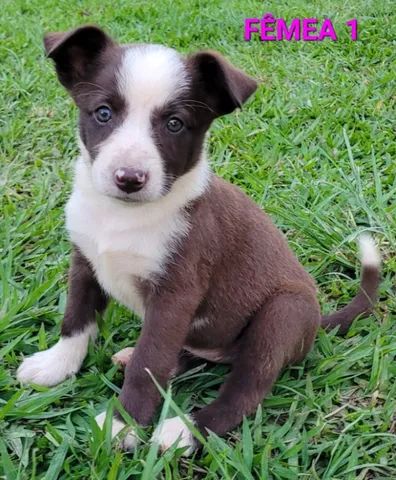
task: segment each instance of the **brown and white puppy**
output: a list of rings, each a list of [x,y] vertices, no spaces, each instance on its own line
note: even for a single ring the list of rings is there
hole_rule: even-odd
[[[46,54],[54,61],[60,82],[67,88],[80,110],[79,132],[81,155],[77,160],[73,191],[66,208],[67,226],[74,248],[69,280],[69,294],[59,342],[51,348],[25,359],[18,371],[19,381],[53,386],[79,370],[86,354],[89,340],[97,331],[95,316],[106,308],[109,298],[114,298],[144,318],[141,334],[133,353],[129,355],[120,399],[127,412],[143,426],[150,423],[160,403],[160,395],[147,370],[164,386],[175,372],[188,368],[189,360],[197,357],[231,365],[231,371],[214,402],[189,416],[200,431],[224,434],[239,424],[244,416],[252,413],[271,388],[283,367],[303,359],[312,346],[318,327],[339,327],[345,332],[356,315],[369,312],[376,297],[380,259],[371,239],[362,241],[363,263],[361,291],[349,306],[330,317],[321,317],[314,282],[299,263],[270,219],[240,190],[211,173],[205,154],[204,143],[205,134],[214,119],[241,106],[257,88],[255,81],[214,52],[199,52],[185,58],[172,49],[157,45],[119,45],[96,26],[87,26],[65,33],[53,33],[45,37]],[[166,449],[177,440],[191,452],[194,445],[192,436],[182,420],[174,417],[156,428],[153,439]],[[123,443],[127,449],[137,444],[132,431]],[[113,421],[114,435],[125,425],[116,417]]]

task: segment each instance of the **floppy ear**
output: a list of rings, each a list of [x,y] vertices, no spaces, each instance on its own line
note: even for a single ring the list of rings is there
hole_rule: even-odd
[[[59,80],[69,91],[78,82],[90,77],[99,64],[100,54],[108,47],[114,44],[113,40],[97,26],[85,26],[66,32],[57,32],[46,34],[44,38],[44,44],[46,55],[54,61]]]
[[[192,69],[192,72],[197,94],[205,98],[205,102],[215,113],[217,117],[231,112],[235,109],[239,107],[253,94],[257,87],[257,82],[242,71],[236,68],[217,52],[208,51],[204,51],[191,55],[187,61]]]

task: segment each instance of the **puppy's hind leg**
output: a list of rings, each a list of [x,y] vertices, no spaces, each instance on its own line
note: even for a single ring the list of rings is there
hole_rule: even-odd
[[[209,405],[193,414],[190,419],[205,436],[209,430],[219,435],[223,435],[238,425],[246,415],[253,413],[266,394],[268,394],[284,366],[302,359],[312,346],[320,320],[319,308],[313,293],[284,293],[270,299],[261,310],[256,313],[237,345],[235,360],[230,374],[221,388],[218,398]],[[190,445],[189,453],[193,450],[194,439],[182,421],[177,422],[173,419],[168,419],[157,433],[155,440],[164,450],[181,437],[184,445]],[[169,432],[165,427],[169,423]],[[176,422],[179,428],[175,428]]]
[[[112,363],[115,365],[122,366],[120,367],[126,368],[125,367],[129,361],[132,356],[134,349],[134,347],[126,347],[116,353],[112,356]]]

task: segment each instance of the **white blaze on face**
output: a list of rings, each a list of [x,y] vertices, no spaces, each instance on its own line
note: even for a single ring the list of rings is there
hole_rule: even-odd
[[[176,51],[159,45],[143,45],[128,48],[125,52],[123,60],[117,73],[118,89],[126,104],[126,113],[122,122],[99,147],[97,156],[92,167],[92,178],[95,188],[101,193],[114,196],[122,195],[114,183],[113,174],[115,170],[126,167],[138,169],[147,172],[149,179],[143,189],[133,196],[140,199],[153,200],[160,197],[163,192],[165,177],[164,165],[158,149],[155,144],[151,127],[151,118],[154,111],[179,95],[187,85],[187,75],[183,61]]]

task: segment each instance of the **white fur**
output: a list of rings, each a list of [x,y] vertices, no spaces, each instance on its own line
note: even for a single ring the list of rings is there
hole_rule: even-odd
[[[126,99],[130,99],[131,103],[130,108],[137,109],[151,110],[156,107],[163,105],[166,101],[177,93],[177,91],[187,86],[187,74],[185,65],[180,55],[176,50],[160,45],[154,45],[150,45],[133,46],[126,51],[118,76],[119,80],[118,84],[120,92]]]
[[[156,273],[161,273],[164,262],[177,243],[188,231],[189,225],[188,220],[182,212],[182,208],[192,200],[203,193],[207,185],[209,172],[207,163],[204,157],[186,174],[176,180],[168,194],[156,201],[141,203],[126,203],[101,194],[95,188],[91,180],[89,167],[82,157],[77,161],[74,190],[66,208],[66,223],[72,242],[78,246],[86,258],[90,261],[103,288],[116,299],[140,315],[144,315],[144,307],[139,291],[134,283],[134,278],[149,279]]]
[[[192,454],[194,450],[194,445],[193,436],[188,427],[180,417],[175,417],[167,419],[157,426],[152,436],[151,441],[159,445],[159,446],[162,451],[166,450],[176,443],[178,448],[189,447],[183,452],[183,456],[188,456]],[[192,422],[191,416],[186,415],[187,419]]]
[[[191,325],[191,328],[195,330],[199,330],[209,325],[210,323],[210,319],[206,317],[198,317],[194,319]]]
[[[45,386],[53,386],[58,384],[79,371],[87,352],[89,339],[95,337],[97,329],[96,324],[91,324],[88,328],[71,337],[61,337],[59,341],[52,347],[44,351],[38,352],[24,360],[17,372],[17,379],[23,383],[33,383]]]
[[[127,115],[120,126],[99,146],[98,154],[92,166],[92,180],[97,190],[106,195],[144,200],[151,200],[159,198],[163,193],[166,178],[163,165],[163,161],[152,134],[151,117],[154,110],[162,106],[168,101],[177,96],[185,87],[187,83],[187,76],[185,66],[178,53],[171,49],[157,45],[146,45],[127,49],[117,75],[119,92],[127,103]],[[148,172],[148,181],[140,192],[130,194],[122,193],[114,183],[113,174],[116,169],[130,167]]]
[[[185,344],[183,348],[195,356],[209,361],[221,363],[223,362],[226,363],[230,359],[226,355],[223,349],[207,349],[193,348]]]
[[[119,351],[112,356],[112,360],[113,364],[125,366],[129,361],[132,355],[135,348],[133,347],[127,347]]]
[[[381,263],[381,258],[379,252],[373,239],[369,234],[364,234],[359,237],[359,246],[361,258],[362,265],[364,266],[379,267]]]
[[[133,431],[129,429],[128,433],[124,437],[121,442],[120,445],[124,450],[129,451],[133,450],[139,442],[139,438],[135,435]],[[114,417],[113,416],[112,423],[112,438],[116,437],[121,431],[125,429],[126,425],[124,422]],[[102,412],[94,418],[99,427],[102,429],[105,422],[106,416],[106,412]]]

